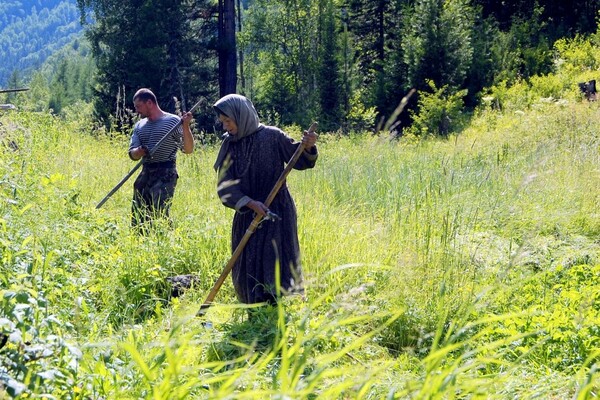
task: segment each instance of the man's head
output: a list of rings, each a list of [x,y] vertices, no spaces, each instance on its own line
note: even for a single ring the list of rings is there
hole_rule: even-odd
[[[151,90],[144,88],[140,89],[134,94],[133,101],[136,112],[143,117],[148,117],[152,115],[153,111],[157,106],[157,99],[155,95]]]

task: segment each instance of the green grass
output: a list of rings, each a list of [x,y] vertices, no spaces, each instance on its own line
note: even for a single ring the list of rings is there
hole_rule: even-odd
[[[172,210],[175,229],[159,226],[153,234],[139,238],[128,229],[132,178],[98,211],[95,206],[134,165],[126,156],[127,137],[96,139],[85,134],[85,121],[68,122],[37,114],[13,113],[0,115],[2,139],[15,141],[19,149],[3,148],[0,154],[0,248],[3,254],[0,269],[0,332],[11,336],[0,352],[0,397],[39,397],[108,399],[112,398],[193,399],[216,398],[370,399],[389,398],[594,398],[600,389],[598,362],[600,342],[600,242],[600,114],[596,104],[541,103],[524,113],[479,111],[466,131],[447,139],[395,140],[370,135],[346,137],[320,135],[320,158],[314,170],[291,172],[288,183],[297,205],[308,302],[287,298],[279,308],[261,308],[250,321],[227,280],[204,320],[194,316],[230,256],[229,239],[232,211],[221,206],[215,192],[214,147],[199,145],[193,155],[179,155],[179,183]],[[181,298],[168,301],[167,276],[189,273],[200,275],[201,283]]]

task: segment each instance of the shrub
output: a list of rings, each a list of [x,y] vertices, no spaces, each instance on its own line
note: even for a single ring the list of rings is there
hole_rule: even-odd
[[[50,393],[65,399],[72,398],[83,389],[77,385],[77,372],[78,360],[82,354],[78,347],[69,344],[64,335],[73,327],[69,324],[64,324],[49,311],[47,302],[42,293],[36,289],[32,282],[27,279],[22,283],[13,283],[6,289],[0,291],[0,396],[3,388],[11,397],[28,393],[35,394]]]
[[[408,133],[417,136],[446,136],[461,126],[462,120],[463,99],[467,92],[466,90],[461,90],[453,94],[447,85],[437,90],[434,81],[429,81],[428,83],[433,93],[423,92],[420,93],[418,103],[418,112],[413,114],[413,125],[408,129]]]

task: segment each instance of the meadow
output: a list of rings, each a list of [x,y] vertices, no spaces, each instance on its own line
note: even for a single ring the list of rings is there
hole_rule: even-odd
[[[14,112],[1,114],[0,262],[0,398],[115,399],[475,399],[589,399],[600,394],[600,111],[598,104],[574,99],[567,101],[539,101],[524,110],[481,107],[464,130],[445,138],[391,137],[367,134],[344,136],[321,134],[319,141],[320,158],[314,170],[292,172],[287,181],[298,208],[300,237],[308,299],[287,298],[276,308],[260,307],[252,321],[236,299],[229,278],[204,318],[195,315],[230,256],[229,239],[232,212],[221,205],[215,193],[216,177],[212,167],[218,148],[199,140],[194,154],[178,156],[180,178],[172,209],[173,227],[158,225],[151,235],[137,236],[129,227],[132,178],[100,210],[94,207],[135,164],[126,156],[127,136],[90,136],[86,118],[61,119],[45,114]],[[197,274],[201,282],[179,298],[171,298],[167,276]],[[300,127],[288,127],[288,133],[298,139]]]

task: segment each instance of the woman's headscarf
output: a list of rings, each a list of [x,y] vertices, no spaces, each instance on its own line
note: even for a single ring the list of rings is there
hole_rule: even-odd
[[[259,120],[258,114],[250,100],[243,96],[236,94],[229,94],[218,100],[213,106],[215,110],[218,114],[223,114],[229,118],[233,119],[237,126],[238,130],[234,136],[226,132],[214,166],[217,171],[226,157],[228,152],[230,142],[235,142],[256,132],[262,125]]]

